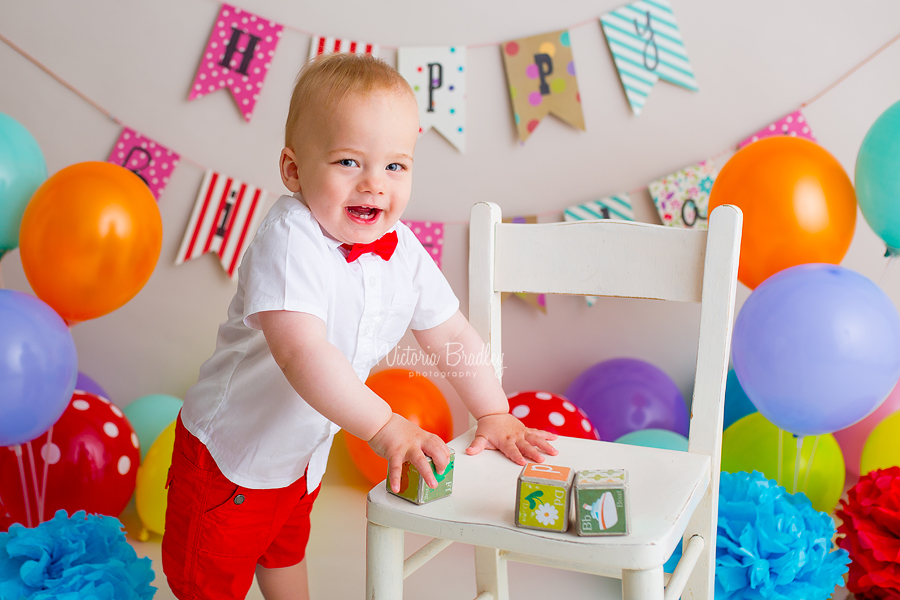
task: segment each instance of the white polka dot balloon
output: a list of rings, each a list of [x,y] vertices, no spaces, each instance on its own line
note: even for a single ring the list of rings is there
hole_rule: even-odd
[[[106,399],[92,393],[76,390],[65,412],[48,432],[21,446],[26,475],[25,487],[33,525],[38,520],[40,511],[36,500],[39,495],[44,495],[42,521],[51,518],[59,508],[70,514],[78,510],[114,516],[118,516],[126,506],[134,490],[140,457],[136,434],[122,411]],[[17,458],[12,449],[0,448],[0,486],[3,490],[3,504],[14,522],[26,523],[27,518]],[[36,476],[32,478],[32,459]]]
[[[519,419],[528,427],[545,430],[559,435],[587,439],[600,439],[596,429],[590,421],[586,414],[564,397],[545,391],[527,391],[514,393],[508,397],[511,414]]]

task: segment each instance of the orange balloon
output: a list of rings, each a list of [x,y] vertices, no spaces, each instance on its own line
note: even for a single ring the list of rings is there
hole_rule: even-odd
[[[114,164],[103,162],[83,162],[64,168],[45,181],[34,194],[26,208],[20,228],[20,252],[24,272],[36,295],[71,324],[104,315],[121,306],[137,294],[151,276],[159,256],[162,242],[162,223],[155,199],[146,184],[133,172]]]
[[[752,289],[772,275],[786,268],[805,263],[840,263],[849,247],[854,233],[857,212],[855,191],[847,174],[835,158],[818,144],[796,137],[770,137],[752,143],[738,152],[729,160],[716,178],[709,200],[709,211],[722,204],[737,205],[743,211],[743,228],[738,279]]]
[[[366,381],[366,385],[389,404],[393,412],[402,416],[423,429],[436,435],[446,442],[450,440],[452,435],[452,417],[446,401],[437,386],[424,376],[405,369],[387,369],[371,375]],[[344,431],[347,446],[352,460],[359,470],[373,485],[386,479],[388,465],[387,460],[377,455],[366,442]]]

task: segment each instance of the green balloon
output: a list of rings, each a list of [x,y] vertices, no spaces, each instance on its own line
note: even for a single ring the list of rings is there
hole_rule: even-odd
[[[865,219],[875,233],[884,240],[891,254],[900,254],[900,102],[896,102],[881,114],[872,125],[864,138],[858,153],[855,170],[855,187],[858,203]]]
[[[723,437],[721,470],[732,473],[740,471],[751,472],[755,470],[763,473],[769,479],[778,480],[778,441],[779,429],[759,413],[753,413],[738,420],[726,430]],[[841,496],[845,478],[845,466],[841,449],[832,434],[822,434],[815,445],[815,436],[808,436],[803,439],[800,461],[800,469],[797,481],[797,493],[804,492],[816,510],[831,513]],[[789,492],[793,492],[797,439],[790,433],[782,431],[783,454],[780,484]],[[817,448],[809,466],[814,444]]]
[[[152,394],[138,398],[122,409],[137,435],[140,446],[140,456],[142,461],[155,440],[163,430],[175,420],[183,404],[181,399],[163,394]]]

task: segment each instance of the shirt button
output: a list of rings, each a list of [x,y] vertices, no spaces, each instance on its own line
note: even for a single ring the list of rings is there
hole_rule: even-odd
[[[245,499],[244,495],[240,494],[238,494],[233,500],[236,505],[239,505],[243,503]]]

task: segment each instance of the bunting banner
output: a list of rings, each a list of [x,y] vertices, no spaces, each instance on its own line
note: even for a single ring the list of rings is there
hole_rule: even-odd
[[[501,303],[513,296],[517,297],[537,309],[546,314],[547,310],[546,303],[546,294],[542,294],[515,292],[501,292]],[[504,223],[529,224],[537,224],[537,216],[516,216],[502,219]]]
[[[211,32],[192,85],[188,100],[193,100],[222,88],[228,88],[244,118],[249,122],[254,108],[283,30],[283,26],[227,4],[223,4]]]
[[[379,45],[370,43],[343,39],[339,38],[314,35],[311,39],[309,58],[311,60],[322,54],[340,53],[371,54],[377,56],[379,51]]]
[[[717,172],[712,161],[703,161],[650,183],[648,188],[663,224],[669,226],[686,228],[707,229],[708,205],[709,197]]]
[[[738,149],[741,149],[753,142],[769,137],[784,135],[802,138],[813,142],[817,142],[805,117],[800,110],[798,110],[790,114],[760,130],[740,143]]]
[[[581,130],[585,129],[583,114],[568,30],[561,30],[506,42],[502,46],[502,53],[516,126],[520,140],[524,143],[547,113],[552,113],[565,122]]]
[[[251,231],[255,231],[257,217],[266,197],[266,191],[225,175],[208,170],[197,196],[188,227],[177,255],[175,264],[180,265],[209,251],[217,254],[224,269],[232,279],[236,278],[238,266],[251,236]]]
[[[634,114],[639,116],[646,100],[659,78],[692,91],[698,91],[697,83],[669,0],[640,0],[600,16],[600,22],[627,98]]]
[[[158,201],[180,159],[179,154],[128,127],[124,127],[107,158],[107,162],[119,165],[131,171],[140,177],[149,187],[154,197]]]
[[[397,59],[397,70],[409,83],[415,94],[419,109],[420,125],[420,134],[433,127],[461,152],[465,152],[466,57],[466,48],[462,46],[399,48]]]
[[[444,228],[444,224],[440,222],[403,220],[402,222],[410,228],[418,240],[433,258],[439,269],[441,268],[441,263],[444,238],[443,234]]]
[[[624,192],[619,194],[601,198],[601,199],[569,207],[564,210],[563,217],[566,222],[608,219],[635,221],[629,193]],[[588,306],[593,306],[598,300],[599,296],[584,296]]]

